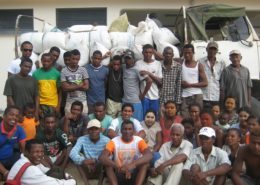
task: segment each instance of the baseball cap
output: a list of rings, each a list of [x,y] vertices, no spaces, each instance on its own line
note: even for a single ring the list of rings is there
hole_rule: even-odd
[[[210,127],[204,127],[200,129],[199,134],[200,135],[201,135],[211,138],[212,137],[216,137],[216,135],[214,129],[213,129]]]
[[[241,55],[241,52],[238,50],[233,50],[228,54],[231,55],[236,54]]]
[[[95,119],[94,119],[90,121],[89,121],[87,126],[87,130],[88,129],[92,127],[95,127],[100,128],[101,126],[101,124],[99,120]]]
[[[214,48],[218,49],[218,44],[214,41],[212,41],[208,43],[207,48]]]
[[[124,59],[126,57],[132,58],[130,59],[134,59],[134,52],[130,50],[126,50],[124,55]]]

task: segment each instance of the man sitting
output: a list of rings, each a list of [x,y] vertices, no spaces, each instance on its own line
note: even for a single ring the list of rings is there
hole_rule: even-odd
[[[129,120],[125,120],[122,124],[121,129],[122,136],[118,136],[113,139],[107,144],[105,149],[99,158],[100,162],[105,166],[105,170],[108,178],[111,185],[119,185],[128,184],[143,185],[146,174],[147,169],[149,165],[149,162],[152,158],[152,154],[144,140],[138,136],[134,136],[134,126],[133,122]],[[112,161],[111,156],[114,156]]]
[[[77,166],[84,180],[84,182],[88,182],[88,178],[95,178],[99,176],[101,172],[101,166],[99,162],[98,163],[98,158],[104,149],[106,145],[109,141],[109,138],[108,138],[102,134],[100,134],[101,132],[101,123],[96,119],[94,119],[88,122],[87,129],[88,135],[81,136],[77,141],[76,145],[73,147],[70,153],[70,157]]]
[[[43,171],[44,167],[41,163],[44,157],[44,147],[42,142],[38,140],[34,139],[27,141],[26,145],[25,146],[25,153],[21,154],[21,158],[15,163],[11,169],[9,174],[7,180],[11,180],[14,179],[17,174],[24,164],[28,163],[28,162],[32,164],[28,167],[26,169],[22,175],[21,180],[21,185],[29,185],[27,184],[34,185],[76,185],[76,181],[73,179],[69,179],[70,178],[68,175],[68,179],[63,179],[61,180],[51,177],[47,176]]]

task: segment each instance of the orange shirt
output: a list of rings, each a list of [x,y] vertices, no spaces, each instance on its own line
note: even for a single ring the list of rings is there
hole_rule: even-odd
[[[36,126],[40,124],[39,123],[38,121],[36,122],[34,118],[28,118],[24,117],[24,121],[18,125],[22,126],[25,132],[26,136],[26,141],[31,139],[35,138],[36,134]]]

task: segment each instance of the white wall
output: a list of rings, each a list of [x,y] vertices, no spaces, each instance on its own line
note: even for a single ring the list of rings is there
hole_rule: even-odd
[[[179,9],[183,5],[187,6],[191,5],[195,5],[209,3],[209,1],[203,0],[182,0],[184,1],[170,0],[159,1],[157,0],[142,0],[144,1],[136,0],[130,0],[132,1],[124,0],[65,0],[13,0],[0,0],[0,9],[14,9],[33,8],[34,16],[43,19],[52,24],[56,26],[56,15],[55,8],[72,8],[95,7],[107,7],[107,21],[108,25],[115,19],[119,16],[121,9],[172,9]],[[0,78],[0,86],[2,90],[0,97],[0,110],[6,108],[6,98],[2,94],[7,74],[6,70],[9,62],[14,58],[14,33],[9,35],[0,35],[0,42],[1,62],[0,71],[1,69]],[[245,5],[245,0],[230,0],[228,4],[232,5],[241,6],[246,6],[247,9],[256,10],[260,10],[260,5],[259,0],[248,0]],[[39,30],[42,26],[42,23],[34,20],[35,30]],[[219,0],[218,3],[226,3],[226,0]]]

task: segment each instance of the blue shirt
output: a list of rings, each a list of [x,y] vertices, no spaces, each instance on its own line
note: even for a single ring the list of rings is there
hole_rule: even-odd
[[[97,102],[100,101],[105,103],[105,87],[109,71],[108,68],[102,65],[96,69],[93,65],[89,64],[86,67],[89,77],[89,88],[87,91],[87,100],[88,104],[92,105]]]
[[[95,159],[97,160],[99,156],[100,156],[106,145],[110,140],[109,138],[101,134],[100,135],[100,139],[95,143],[94,143],[90,140],[89,135],[82,136],[77,140],[76,144],[72,149],[70,153],[70,157],[76,165],[81,165],[84,160],[87,159]]]
[[[0,160],[5,160],[13,156],[13,150],[14,146],[16,143],[25,141],[26,136],[24,131],[22,127],[18,125],[13,128],[10,132],[7,132],[4,128],[4,123],[2,122],[0,126]]]

